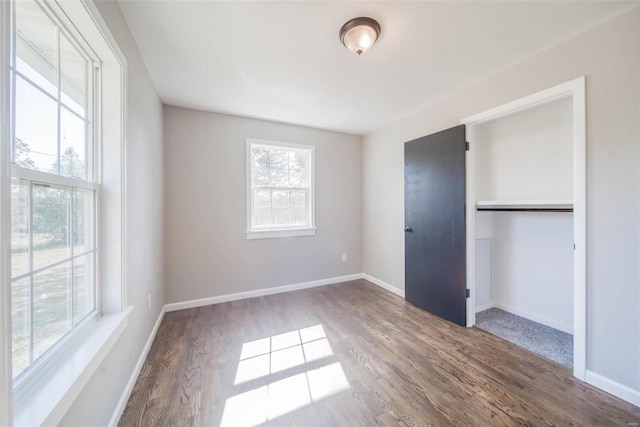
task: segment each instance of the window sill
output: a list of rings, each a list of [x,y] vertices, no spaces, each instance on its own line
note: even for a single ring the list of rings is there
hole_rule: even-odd
[[[132,306],[120,313],[104,315],[86,328],[82,341],[76,348],[69,350],[67,354],[46,370],[38,381],[14,403],[14,426],[57,425],[95,372],[127,326],[127,319],[133,308]]]
[[[307,236],[311,236],[316,234],[317,227],[311,227],[309,228],[272,230],[246,231],[247,239],[258,239],[279,238],[290,237]]]

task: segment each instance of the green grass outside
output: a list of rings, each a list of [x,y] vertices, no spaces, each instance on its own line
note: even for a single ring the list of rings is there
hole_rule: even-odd
[[[72,261],[66,262],[33,275],[33,355],[35,359],[41,355],[71,329],[72,323],[81,320],[92,308],[90,283],[88,283],[89,289],[85,288],[85,256],[73,260],[73,273],[74,283],[73,290],[74,308],[72,317],[69,312]],[[29,348],[30,344],[29,333],[29,277],[12,282],[13,378],[29,366]],[[70,251],[69,247],[59,246],[60,247],[36,248],[34,252],[34,262],[36,268],[53,263],[69,257]],[[20,251],[12,254],[12,266],[28,266],[29,252]],[[25,271],[12,272],[12,277]],[[85,248],[76,248],[76,252],[81,252]],[[93,255],[86,256],[91,261]]]

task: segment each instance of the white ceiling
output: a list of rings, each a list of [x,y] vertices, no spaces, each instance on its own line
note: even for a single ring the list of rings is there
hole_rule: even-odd
[[[120,5],[164,104],[239,115],[359,134],[367,134],[449,94],[610,18],[638,3],[610,1],[450,2],[337,2],[315,1],[292,2],[196,1],[141,1],[121,0]],[[359,57],[346,49],[339,43],[338,32],[343,23],[356,16],[368,16],[380,21],[382,35],[372,50]]]

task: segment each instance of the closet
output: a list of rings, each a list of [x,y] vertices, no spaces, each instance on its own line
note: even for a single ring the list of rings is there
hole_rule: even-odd
[[[464,120],[471,149],[467,156],[467,206],[473,206],[467,212],[467,281],[473,297],[467,302],[468,326],[475,325],[564,365],[579,373],[582,369],[583,335],[585,248],[584,187],[584,113],[581,109],[580,88],[584,89],[584,79],[579,79]],[[574,332],[577,318],[577,347]],[[578,252],[574,245],[580,243]]]

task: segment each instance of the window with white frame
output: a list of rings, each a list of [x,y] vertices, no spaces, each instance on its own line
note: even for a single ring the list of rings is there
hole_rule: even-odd
[[[294,236],[315,234],[314,201],[314,147],[302,145],[247,139],[247,180],[248,184],[247,195],[247,238],[255,238]]]
[[[11,301],[13,378],[15,383],[25,377],[85,321],[98,314],[97,247],[97,209],[100,188],[97,177],[97,144],[95,96],[99,70],[97,59],[86,42],[62,22],[48,3],[32,0],[15,0],[12,4],[12,52],[10,72],[12,100],[11,217]]]

